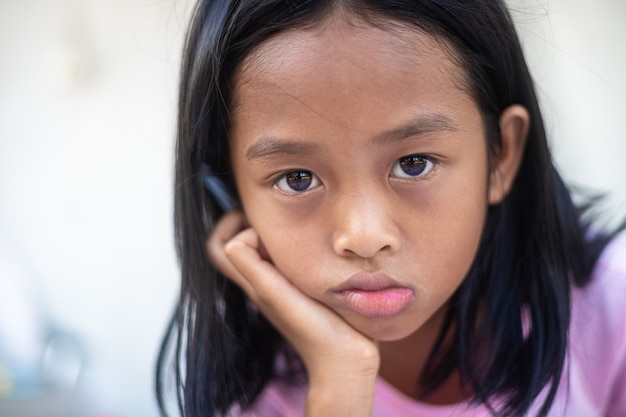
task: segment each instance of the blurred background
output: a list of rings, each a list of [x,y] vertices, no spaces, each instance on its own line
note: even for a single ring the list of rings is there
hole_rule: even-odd
[[[158,415],[153,393],[153,370],[159,341],[176,300],[178,271],[173,242],[172,212],[174,128],[176,113],[176,88],[183,33],[192,2],[175,0],[0,0],[0,416],[150,417]]]
[[[192,4],[192,0],[0,0],[0,417],[150,417],[159,415],[153,393],[154,364],[161,336],[177,297],[178,271],[173,242],[172,199],[177,76],[183,34]],[[568,182],[610,195],[603,204],[608,219],[626,214],[626,134],[622,122],[626,116],[626,25],[626,3],[622,0],[556,0],[550,1],[510,0],[510,4],[537,84],[556,160]]]

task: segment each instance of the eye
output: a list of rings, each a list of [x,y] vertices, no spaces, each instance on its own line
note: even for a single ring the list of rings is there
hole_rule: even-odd
[[[286,173],[279,177],[273,185],[280,191],[286,194],[295,195],[317,187],[320,185],[320,181],[318,177],[310,171],[302,170],[294,170]]]
[[[417,178],[422,177],[431,172],[434,167],[434,164],[432,160],[426,157],[418,155],[412,155],[401,158],[395,162],[392,168],[392,175],[399,178]]]

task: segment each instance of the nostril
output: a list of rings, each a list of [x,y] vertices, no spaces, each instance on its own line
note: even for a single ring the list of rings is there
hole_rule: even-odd
[[[390,206],[388,201],[383,198],[372,199],[375,190],[368,192],[363,191],[359,192],[355,191],[347,195],[341,195],[334,203],[334,207],[328,220],[333,222],[334,229],[332,242],[335,252],[341,256],[357,256],[361,258],[372,258],[380,253],[394,252],[399,246],[401,233],[396,223],[390,215]]]
[[[333,245],[335,253],[341,256],[354,256],[367,259],[372,258],[379,254],[391,252],[398,246],[396,237],[388,233],[364,233],[354,234],[343,233],[335,235]]]

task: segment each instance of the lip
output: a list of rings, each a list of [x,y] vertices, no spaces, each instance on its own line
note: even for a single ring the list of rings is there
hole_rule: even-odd
[[[338,286],[330,290],[332,295],[340,305],[368,318],[386,318],[395,316],[407,310],[413,303],[415,296],[415,290],[399,283],[383,273],[370,273],[360,272],[355,274]]]

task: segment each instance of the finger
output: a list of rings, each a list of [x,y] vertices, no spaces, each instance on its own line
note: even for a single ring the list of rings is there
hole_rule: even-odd
[[[233,265],[224,252],[224,248],[229,241],[247,225],[244,215],[239,211],[231,211],[223,216],[216,225],[213,231],[207,240],[206,244],[206,248],[209,259],[219,271],[240,286],[247,292],[251,289],[249,284],[246,280]]]
[[[228,242],[225,248],[225,253],[235,267],[253,289],[248,295],[252,300],[276,326],[290,333],[301,329],[295,327],[306,323],[314,327],[318,325],[325,327],[330,324],[337,325],[345,325],[341,319],[320,302],[306,295],[292,284],[274,265],[264,260],[259,252],[261,242],[256,232],[252,229],[247,229]]]
[[[349,325],[346,321],[324,304],[301,291],[270,262],[266,261],[260,252],[262,241],[254,229],[248,228],[227,242],[223,252],[237,272],[232,274],[249,298],[300,354],[308,371],[327,374],[326,369],[338,370],[340,368],[328,363],[338,363],[342,365],[349,365],[349,372],[353,372],[358,366],[358,371],[376,369],[378,365],[378,349],[374,343]]]
[[[289,293],[299,291],[282,275],[263,253],[264,248],[256,231],[252,229],[248,229],[241,232],[227,243],[224,248],[225,255],[229,260],[232,265],[254,290],[248,294],[254,303],[273,304],[279,304],[277,298],[281,299],[286,290]]]
[[[309,370],[320,369],[328,358],[345,357],[346,348],[351,353],[354,346],[366,346],[358,353],[367,352],[368,361],[378,352],[372,341],[359,333],[337,314],[321,302],[305,294],[290,281],[272,264],[264,260],[258,250],[262,242],[254,229],[246,229],[226,244],[225,253],[241,276],[245,277],[247,284],[244,288],[248,296],[271,323],[275,326],[300,354]]]

